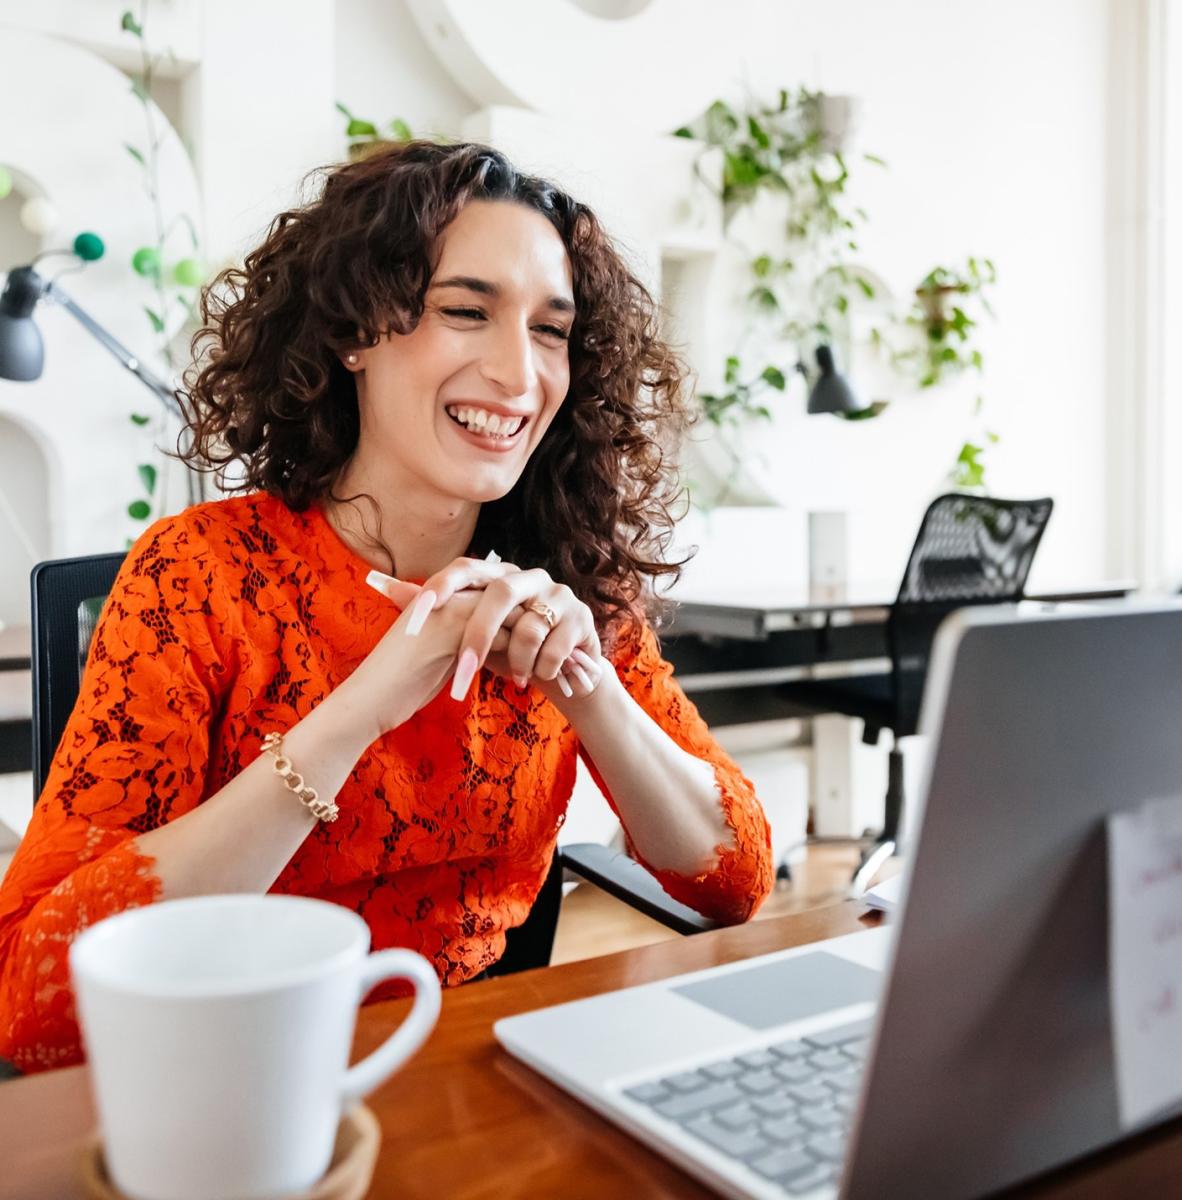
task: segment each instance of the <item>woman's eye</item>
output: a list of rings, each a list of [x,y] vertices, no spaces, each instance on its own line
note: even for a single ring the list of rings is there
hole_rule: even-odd
[[[485,316],[482,311],[477,309],[461,308],[451,308],[442,310],[446,315],[468,319],[481,319]]]
[[[563,341],[569,340],[569,333],[565,330],[559,327],[547,325],[537,327],[538,331],[549,336],[553,336]]]

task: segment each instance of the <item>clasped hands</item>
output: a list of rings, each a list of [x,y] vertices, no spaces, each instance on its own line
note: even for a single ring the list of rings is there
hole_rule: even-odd
[[[526,570],[502,561],[493,551],[485,560],[458,558],[419,586],[373,570],[366,582],[403,609],[404,635],[417,638],[430,617],[460,597],[471,610],[458,643],[450,693],[454,700],[463,700],[477,671],[483,666],[511,679],[523,690],[531,681],[553,702],[587,697],[597,689],[610,665],[602,657],[592,612],[566,585],[557,583],[541,568]]]

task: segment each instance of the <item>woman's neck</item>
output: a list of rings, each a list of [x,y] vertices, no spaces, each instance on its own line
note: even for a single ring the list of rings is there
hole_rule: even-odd
[[[405,579],[425,579],[461,555],[470,545],[480,508],[479,503],[445,496],[424,487],[419,480],[393,478],[388,468],[378,472],[371,469],[359,449],[334,484],[324,506],[330,522],[355,552],[377,569]]]

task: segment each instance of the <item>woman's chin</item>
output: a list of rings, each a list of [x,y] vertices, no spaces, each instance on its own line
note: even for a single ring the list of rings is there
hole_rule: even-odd
[[[519,473],[508,474],[502,471],[494,472],[475,472],[466,478],[449,480],[451,486],[446,489],[455,497],[469,503],[483,504],[501,499],[511,491],[519,477]]]

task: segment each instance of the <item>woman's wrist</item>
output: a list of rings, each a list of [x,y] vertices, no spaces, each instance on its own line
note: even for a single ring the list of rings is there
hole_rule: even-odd
[[[300,724],[310,724],[316,732],[318,739],[322,739],[355,763],[370,746],[388,730],[381,720],[375,707],[353,683],[351,679],[347,679],[329,694]]]
[[[614,720],[627,719],[629,695],[618,677],[610,660],[605,657],[600,662],[601,675],[598,685],[588,694],[581,697],[555,699],[553,702],[567,719],[577,735],[584,739],[600,728],[609,727]]]

